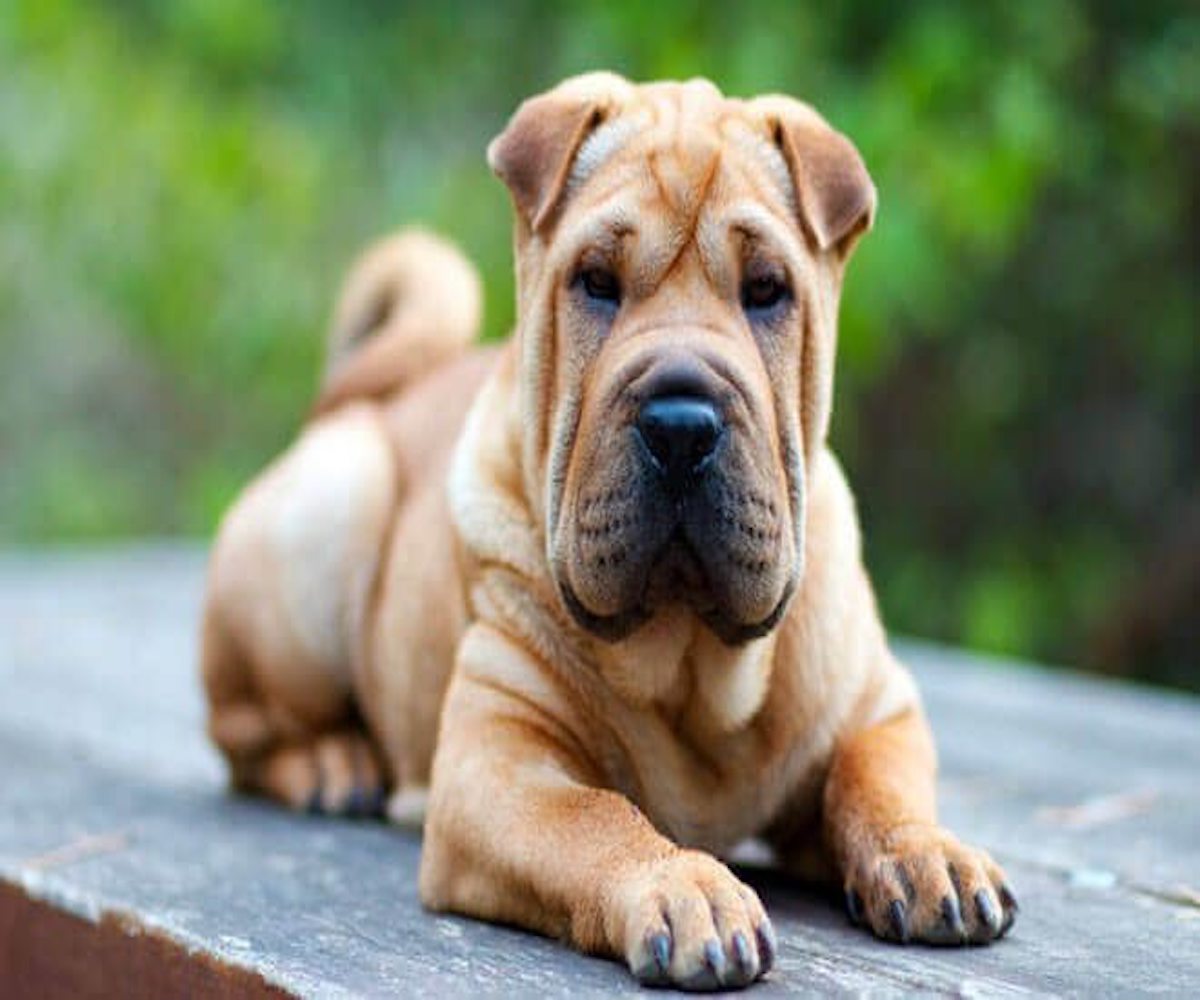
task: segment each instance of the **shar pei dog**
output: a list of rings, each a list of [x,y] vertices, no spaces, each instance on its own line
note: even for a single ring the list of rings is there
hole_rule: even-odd
[[[842,885],[851,918],[884,939],[950,944],[991,942],[1009,930],[1017,904],[999,866],[937,825],[934,746],[911,676],[890,652],[862,560],[853,499],[827,442],[840,292],[849,257],[875,216],[876,191],[857,149],[809,106],[783,96],[731,100],[706,81],[641,85],[599,72],[572,79],[523,103],[487,152],[515,207],[517,330],[503,347],[472,348],[480,318],[480,286],[471,265],[440,238],[412,230],[378,244],[351,271],[334,314],[322,389],[299,439],[246,489],[222,522],[211,558],[201,649],[211,737],[227,758],[233,785],[314,812],[424,817],[420,894],[428,908],[520,925],[624,962],[641,982],[701,989],[751,984],[773,966],[779,943],[757,894],[718,859],[746,837],[766,842],[784,869],[827,872]]]

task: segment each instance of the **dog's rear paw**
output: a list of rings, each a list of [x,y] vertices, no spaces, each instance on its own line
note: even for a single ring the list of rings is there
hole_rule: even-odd
[[[254,782],[258,789],[293,809],[328,815],[359,816],[382,816],[386,795],[384,776],[374,749],[364,734],[354,729],[344,729],[315,736],[310,742],[283,746],[268,751],[255,767]]]
[[[766,973],[774,962],[777,946],[773,928],[755,892],[737,879],[725,866],[707,854],[696,851],[682,851],[655,863],[617,890],[616,903],[624,910],[625,957],[633,974],[646,985],[668,985],[691,990],[714,990],[747,985]]]
[[[851,858],[845,874],[846,906],[852,922],[868,926],[879,938],[901,942],[916,941],[941,945],[985,944],[1003,937],[1011,927],[1018,911],[1017,900],[1000,867],[983,851],[963,845],[954,836],[937,827],[917,826],[894,829],[883,839],[881,849],[864,850],[859,858]]]

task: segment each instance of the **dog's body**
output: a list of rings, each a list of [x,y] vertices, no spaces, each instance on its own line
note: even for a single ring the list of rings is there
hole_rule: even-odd
[[[420,887],[426,904],[562,935],[584,950],[623,957],[642,980],[702,987],[748,983],[771,966],[775,940],[757,897],[714,858],[752,834],[768,840],[786,865],[828,862],[841,876],[853,916],[884,937],[950,942],[993,940],[1009,927],[1015,906],[998,867],[935,826],[933,749],[909,674],[890,656],[861,560],[853,500],[826,442],[840,278],[854,241],[871,224],[875,193],[853,147],[806,107],[778,98],[730,102],[705,83],[640,87],[597,73],[526,103],[488,153],[517,205],[518,335],[498,351],[471,351],[480,294],[471,268],[443,243],[415,233],[384,244],[354,270],[335,319],[331,361],[316,415],[297,443],[244,494],[223,524],[213,556],[203,649],[213,737],[229,758],[235,782],[295,806],[363,813],[388,789],[395,818],[430,790]]]

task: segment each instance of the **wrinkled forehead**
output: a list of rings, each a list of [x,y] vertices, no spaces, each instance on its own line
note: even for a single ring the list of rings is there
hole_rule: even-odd
[[[587,195],[631,194],[638,185],[652,185],[658,200],[674,213],[691,218],[693,225],[714,188],[727,195],[742,193],[775,209],[779,216],[795,218],[795,193],[786,161],[764,126],[746,112],[744,102],[726,98],[705,81],[645,86],[638,89],[638,99],[600,126],[581,144],[567,180],[567,200]]]

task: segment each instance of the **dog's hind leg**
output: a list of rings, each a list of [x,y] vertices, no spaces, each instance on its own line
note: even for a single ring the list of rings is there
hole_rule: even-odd
[[[208,733],[229,761],[232,782],[243,790],[259,792],[298,809],[351,814],[377,812],[387,791],[387,772],[356,703],[354,677],[366,610],[373,594],[398,493],[394,456],[373,405],[355,403],[311,425],[293,446],[248,487],[223,521],[212,554],[202,636],[202,671],[209,709]]]

